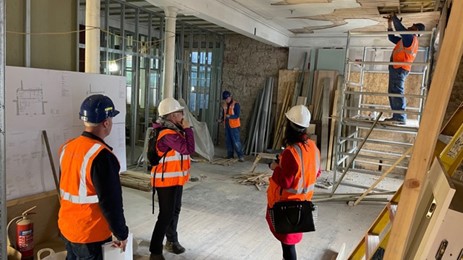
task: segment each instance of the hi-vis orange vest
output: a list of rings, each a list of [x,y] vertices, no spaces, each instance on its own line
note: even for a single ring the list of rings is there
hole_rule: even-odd
[[[228,120],[230,128],[236,128],[240,127],[240,119],[239,117],[237,118],[229,118],[225,120]],[[224,109],[224,115],[234,115],[234,107],[238,102],[234,100],[229,104],[228,109]]]
[[[398,42],[393,50],[393,62],[408,62],[412,63],[415,60],[418,49],[419,42],[416,35],[415,37],[414,35],[412,43],[409,47],[404,47],[403,45],[403,41],[401,40]],[[405,70],[410,71],[411,69],[411,64],[406,64],[408,65],[393,65],[394,69],[402,68]]]
[[[91,168],[94,158],[104,149],[111,151],[105,144],[89,137],[81,136],[69,141],[60,148],[60,165],[62,173],[60,180],[60,188],[61,204],[59,212],[58,225],[61,232],[66,239],[74,243],[91,243],[106,240],[111,236],[111,232],[108,223],[102,213],[98,203],[99,201],[91,177]]]
[[[303,144],[299,143],[285,148],[290,150],[298,165],[298,171],[294,179],[292,186],[288,189],[283,189],[270,178],[267,193],[268,206],[272,208],[275,203],[279,201],[286,201],[290,200],[301,201],[310,201],[312,198],[317,174],[320,168],[320,153],[314,142],[311,140],[307,140],[307,144]],[[280,166],[281,164],[281,160],[284,160],[283,156],[280,160]]]
[[[153,187],[168,187],[180,185],[183,185],[189,180],[191,163],[189,155],[182,155],[178,152],[172,149],[167,152],[165,157],[161,159],[157,166],[152,167],[151,174],[151,183]],[[159,134],[157,141],[159,142],[160,139],[166,135],[171,134],[179,135],[181,134],[171,129],[163,129]],[[156,147],[159,156],[163,156],[164,152],[162,152]]]

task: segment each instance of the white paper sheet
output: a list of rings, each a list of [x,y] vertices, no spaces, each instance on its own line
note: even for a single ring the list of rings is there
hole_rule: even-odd
[[[133,260],[133,234],[129,232],[128,240],[125,251],[123,253],[120,248],[112,247],[112,242],[109,242],[103,245],[102,244],[103,254],[103,260]]]

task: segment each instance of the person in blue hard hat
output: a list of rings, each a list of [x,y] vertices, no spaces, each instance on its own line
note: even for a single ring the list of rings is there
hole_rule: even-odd
[[[226,142],[227,154],[228,159],[234,158],[235,151],[240,162],[244,162],[244,155],[243,150],[240,139],[240,105],[238,101],[234,100],[230,92],[228,91],[223,91],[222,96],[222,116],[220,120],[222,122],[224,122]]]
[[[388,94],[404,95],[404,83],[411,70],[411,64],[415,60],[419,47],[418,34],[414,33],[410,33],[408,34],[401,34],[400,37],[393,34],[388,34],[388,39],[395,44],[390,60],[392,62],[403,62],[409,64],[397,64],[389,65],[389,75]],[[405,111],[406,107],[406,100],[404,96],[389,96],[389,101],[391,109],[394,111],[391,118],[387,118],[383,121],[396,125],[406,125],[407,114],[400,111]],[[401,20],[394,13],[384,18],[388,19],[388,31],[393,31],[393,25],[396,31],[414,31],[416,32],[425,30],[425,26],[421,23],[415,23],[410,27],[407,28],[401,24]]]
[[[67,259],[103,259],[102,252],[102,245],[112,241],[113,246],[125,250],[129,230],[126,224],[123,209],[122,189],[119,177],[120,165],[111,148],[103,139],[111,133],[112,125],[112,118],[119,114],[110,98],[103,95],[91,95],[85,99],[81,105],[79,116],[85,127],[81,135],[64,143],[60,149],[60,207],[58,219],[58,226],[64,240],[67,252]]]

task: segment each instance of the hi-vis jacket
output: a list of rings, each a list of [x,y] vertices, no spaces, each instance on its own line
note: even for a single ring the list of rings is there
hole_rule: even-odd
[[[190,155],[183,155],[174,149],[170,149],[166,154],[164,158],[162,158],[157,166],[152,167],[151,174],[151,183],[153,187],[168,187],[180,185],[183,185],[189,180],[191,163],[190,160]],[[157,141],[157,145],[164,135],[172,134],[179,135],[181,134],[171,129],[165,129],[160,132]],[[161,151],[156,147],[159,156],[161,156],[165,153]]]
[[[269,185],[267,192],[268,205],[271,209],[275,203],[279,201],[286,201],[290,200],[301,201],[311,201],[313,194],[316,180],[320,167],[320,154],[318,149],[312,140],[307,140],[307,144],[299,143],[285,148],[290,150],[298,165],[298,171],[295,176],[292,186],[288,189],[283,189],[270,178],[269,181]],[[280,166],[281,164],[281,160],[285,160],[283,156],[280,160]]]
[[[110,227],[101,210],[98,203],[99,201],[91,176],[91,169],[93,161],[98,154],[104,149],[111,151],[105,144],[95,139],[84,136],[80,136],[63,145],[60,150],[60,161],[61,171],[66,174],[61,174],[60,185],[61,207],[60,207],[58,223],[59,228],[64,237],[74,243],[89,243],[101,241],[108,239],[111,235]]]
[[[403,41],[401,40],[396,44],[393,50],[392,56],[394,62],[408,62],[412,63],[415,60],[418,49],[418,39],[416,35],[413,38],[412,44],[408,47],[404,47],[403,45]],[[402,68],[405,70],[410,71],[411,69],[411,64],[408,64],[404,65],[393,65],[394,69]]]
[[[230,128],[236,128],[240,127],[240,118],[227,118],[226,115],[233,116],[235,115],[234,110],[235,104],[240,104],[236,101],[234,100],[229,104],[228,105],[228,109],[222,109],[224,110],[224,114],[225,120],[229,120],[228,121]]]

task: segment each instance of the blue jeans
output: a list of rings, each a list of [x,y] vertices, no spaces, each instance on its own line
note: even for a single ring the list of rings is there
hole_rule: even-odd
[[[62,237],[64,241],[67,252],[66,260],[78,260],[82,259],[89,260],[103,260],[102,249],[102,245],[113,240],[111,237],[103,241],[96,242],[83,244],[81,243],[73,243],[67,240],[66,238]]]
[[[410,72],[401,68],[396,69],[389,65],[389,76],[388,93],[397,94],[404,94],[404,84],[405,80],[409,73]],[[406,101],[405,97],[389,97],[390,106],[392,110],[400,110],[404,111],[406,107]],[[399,121],[406,121],[407,117],[405,113],[393,113],[392,118]]]
[[[242,146],[240,140],[240,128],[232,128],[227,124],[225,127],[226,146],[227,148],[227,157],[232,158],[233,158],[234,152],[236,151],[238,158],[244,157],[243,156],[243,151]]]

